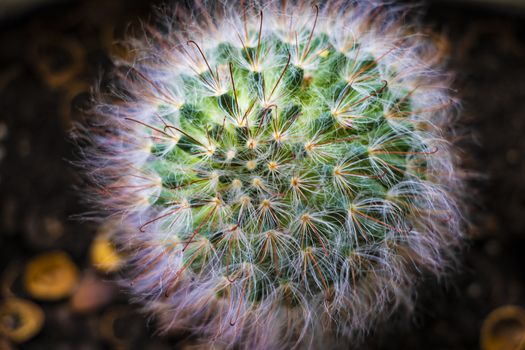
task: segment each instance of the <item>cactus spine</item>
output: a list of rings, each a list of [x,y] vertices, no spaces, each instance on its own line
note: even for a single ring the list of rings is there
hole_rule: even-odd
[[[413,34],[414,28],[402,23],[402,10],[387,5],[386,9],[368,2],[345,1],[320,6],[307,2],[271,2],[239,3],[231,2],[203,5],[190,14],[177,11],[157,28],[145,26],[146,39],[131,40],[137,57],[128,64],[119,63],[117,85],[111,97],[101,96],[94,108],[98,121],[82,133],[91,143],[84,163],[97,186],[93,199],[119,221],[119,241],[132,253],[130,279],[134,294],[159,316],[165,329],[188,329],[222,345],[267,349],[293,346],[310,347],[331,332],[353,337],[367,330],[401,304],[409,305],[418,273],[423,269],[439,276],[446,271],[460,236],[456,193],[460,188],[448,134],[452,103],[446,79],[439,69],[439,51],[424,37]]]

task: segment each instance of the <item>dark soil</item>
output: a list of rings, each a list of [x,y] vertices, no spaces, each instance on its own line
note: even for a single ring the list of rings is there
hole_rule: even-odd
[[[469,188],[472,224],[467,233],[471,242],[460,257],[462,269],[438,286],[428,282],[422,287],[416,314],[407,324],[386,327],[368,338],[360,349],[479,349],[480,330],[484,319],[497,307],[510,304],[525,306],[525,200],[525,32],[525,13],[470,6],[460,7],[437,1],[426,7],[425,21],[450,38],[450,65],[455,72],[457,95],[462,101],[463,152]],[[68,141],[68,132],[72,122],[82,119],[81,109],[88,99],[89,86],[110,66],[106,50],[112,42],[111,33],[117,38],[128,29],[127,24],[149,16],[151,2],[138,0],[78,0],[37,9],[20,17],[0,22],[0,273],[19,276],[25,263],[37,253],[54,250],[64,250],[70,254],[83,273],[91,269],[87,253],[97,228],[94,224],[77,220],[73,217],[88,210],[82,203],[82,193],[74,189],[83,182],[68,161],[75,158],[74,146]],[[43,330],[32,340],[12,348],[29,349],[165,349],[182,348],[181,336],[165,337],[155,335],[153,321],[141,316],[138,305],[131,305],[125,293],[120,293],[109,302],[90,312],[74,313],[67,300],[56,302],[39,302],[47,317]],[[116,311],[120,318],[111,331],[115,339],[109,339],[102,329],[104,320]],[[19,285],[17,277],[12,289],[19,297],[30,298]],[[99,274],[97,278],[102,281],[112,277]],[[8,345],[0,338],[0,349]]]

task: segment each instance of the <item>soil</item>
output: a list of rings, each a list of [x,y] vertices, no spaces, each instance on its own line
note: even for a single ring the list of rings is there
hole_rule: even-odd
[[[456,96],[462,101],[461,134],[457,139],[463,149],[465,176],[469,184],[470,225],[467,231],[470,243],[458,257],[460,270],[438,285],[430,281],[423,283],[415,316],[382,328],[368,337],[362,345],[347,345],[353,349],[479,349],[482,323],[491,311],[501,306],[512,304],[525,307],[525,194],[525,25],[525,12],[507,11],[435,1],[423,6],[424,21],[449,39],[450,68],[455,72]],[[74,145],[67,138],[72,123],[82,118],[81,108],[87,103],[90,85],[110,66],[108,55],[112,43],[130,28],[126,25],[151,15],[151,2],[138,0],[77,0],[50,5],[0,23],[0,271],[4,288],[10,276],[15,276],[11,291],[19,297],[31,299],[21,286],[20,276],[26,262],[39,253],[59,250],[67,252],[79,268],[82,276],[89,276],[101,283],[111,283],[113,276],[95,272],[89,261],[88,253],[91,242],[98,228],[92,223],[78,220],[77,216],[89,210],[82,203],[82,180],[68,160],[76,158]],[[10,345],[0,337],[0,348],[40,349],[182,349],[188,341],[187,335],[161,336],[155,333],[154,321],[143,316],[123,291],[104,298],[104,303],[81,311],[74,311],[68,298],[51,302],[36,301],[46,316],[44,328],[32,339],[22,344]]]

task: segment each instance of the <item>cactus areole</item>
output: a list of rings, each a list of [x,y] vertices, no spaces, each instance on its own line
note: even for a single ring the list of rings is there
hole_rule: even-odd
[[[461,238],[457,196],[460,190],[453,147],[449,141],[455,103],[450,97],[447,79],[439,65],[443,64],[441,48],[408,24],[402,8],[347,1],[318,5],[307,2],[196,3],[191,11],[163,9],[158,26],[145,25],[143,37],[129,40],[133,60],[116,59],[114,89],[97,95],[92,120],[80,133],[88,142],[83,163],[94,185],[91,198],[115,227],[117,241],[129,254],[128,284],[134,295],[157,316],[163,330],[188,330],[219,346],[262,349],[316,347],[320,340],[362,335],[400,306],[410,306],[419,275],[426,272],[440,277],[449,267]]]

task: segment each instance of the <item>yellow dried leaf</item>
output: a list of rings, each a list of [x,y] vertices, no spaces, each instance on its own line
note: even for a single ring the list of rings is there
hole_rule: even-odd
[[[17,298],[11,297],[5,300],[0,306],[0,334],[4,335],[13,342],[21,343],[30,339],[38,333],[42,327],[44,320],[44,314],[39,306],[29,301]]]
[[[111,242],[106,234],[99,234],[93,241],[91,246],[90,253],[90,261],[93,266],[99,270],[106,273],[113,272],[119,269],[122,264],[123,260],[113,243]]]
[[[517,306],[508,305],[493,310],[486,318],[481,329],[481,346],[482,350],[500,350],[504,349],[525,350],[525,310]]]
[[[52,252],[40,255],[32,259],[26,266],[23,282],[26,290],[32,297],[42,300],[57,300],[71,295],[78,281],[78,277],[79,273],[77,268],[66,253],[62,252]]]

